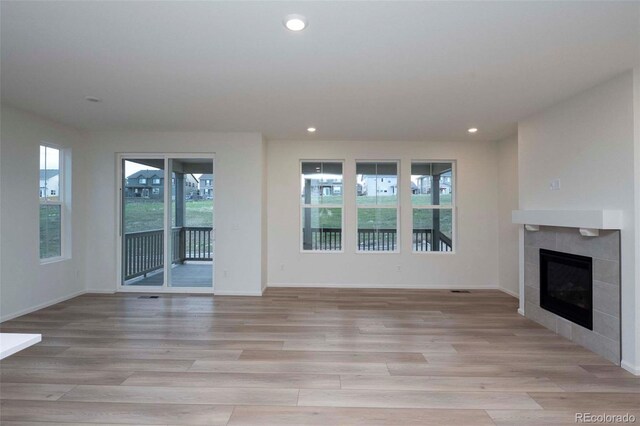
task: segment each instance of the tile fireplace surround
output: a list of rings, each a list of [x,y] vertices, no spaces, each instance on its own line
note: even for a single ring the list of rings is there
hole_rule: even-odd
[[[525,316],[535,321],[570,340],[587,348],[618,365],[621,357],[620,330],[620,232],[613,230],[601,230],[598,237],[582,237],[576,228],[541,226],[538,231],[525,231],[524,240],[524,306]],[[561,252],[591,257],[593,258],[593,330],[589,330],[540,307],[540,260],[539,252],[541,248]]]

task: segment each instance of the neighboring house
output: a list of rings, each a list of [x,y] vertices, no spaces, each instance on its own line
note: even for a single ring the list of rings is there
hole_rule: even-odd
[[[201,196],[207,199],[213,199],[213,174],[202,174],[199,179],[199,190]]]
[[[194,175],[190,174],[184,174],[184,193],[187,199],[191,199],[196,198],[201,195],[199,188],[199,181]]]
[[[161,170],[141,170],[130,175],[126,178],[125,191],[125,197],[131,198],[162,199],[164,195],[164,172]],[[191,174],[186,174],[184,180],[185,190],[184,192],[185,196],[190,198],[198,195],[198,179]]]
[[[333,195],[342,195],[342,179],[313,178],[308,181],[310,181],[311,194],[316,195],[330,196]]]
[[[418,177],[416,183],[412,183],[412,193],[417,194],[431,194],[432,176],[428,175]],[[440,175],[440,194],[451,194],[452,189],[451,182],[451,175]]]
[[[397,194],[397,176],[363,175],[363,194],[368,196],[381,195],[393,195]]]
[[[162,199],[164,187],[164,174],[162,170],[142,170],[128,176],[126,179],[125,190],[125,197],[132,198]]]
[[[59,171],[55,170],[40,170],[39,185],[39,195],[41,198],[46,197],[54,197],[59,196]]]

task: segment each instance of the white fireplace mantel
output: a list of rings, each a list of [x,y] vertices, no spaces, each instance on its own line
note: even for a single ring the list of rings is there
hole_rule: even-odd
[[[590,229],[601,230],[619,230],[623,228],[623,212],[620,210],[514,210],[512,213],[512,222],[517,224],[565,227]]]

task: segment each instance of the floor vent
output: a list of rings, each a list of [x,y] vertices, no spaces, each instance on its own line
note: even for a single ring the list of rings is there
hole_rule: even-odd
[[[142,299],[157,299],[160,297],[156,295],[144,295],[137,298]]]
[[[470,293],[470,291],[468,290],[452,290],[449,292],[454,293]]]

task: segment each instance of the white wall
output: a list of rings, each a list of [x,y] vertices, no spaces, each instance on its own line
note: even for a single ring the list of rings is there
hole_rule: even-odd
[[[86,202],[84,195],[84,182],[77,178],[83,174],[82,154],[85,143],[83,135],[75,130],[43,119],[29,113],[2,106],[2,125],[0,137],[2,141],[0,156],[0,182],[2,197],[0,231],[2,257],[0,261],[0,320],[5,320],[60,301],[84,292],[84,243],[81,239],[84,234],[85,222],[84,217],[78,213],[79,207]],[[71,173],[71,217],[67,216],[71,225],[71,243],[70,258],[47,264],[40,264],[39,253],[39,145],[43,142],[53,143],[71,151],[73,158]]]
[[[625,312],[627,324],[631,322],[635,323],[635,330],[636,336],[635,341],[635,347],[632,351],[628,351],[628,359],[631,364],[633,359],[632,353],[635,353],[635,363],[628,366],[628,369],[635,368],[634,374],[640,375],[640,65],[634,71],[634,107],[634,152],[635,176],[634,175],[635,188],[635,269],[634,280],[636,284],[635,291],[635,299],[630,303],[631,307],[636,307],[630,312]],[[634,343],[632,340],[629,345]]]
[[[624,228],[621,233],[622,275],[622,363],[640,368],[640,356],[638,344],[640,329],[636,315],[638,308],[638,286],[635,279],[637,275],[635,223],[636,219],[635,200],[637,181],[634,172],[634,161],[633,74],[628,72],[565,101],[519,123],[518,130],[519,203],[521,209],[619,209],[624,211]],[[548,185],[552,179],[561,179],[561,190],[551,191]]]
[[[215,216],[216,236],[214,277],[216,294],[260,295],[262,288],[263,243],[262,245],[264,152],[266,148],[261,135],[253,133],[146,132],[95,132],[90,134],[90,148],[84,161],[94,183],[99,180],[99,185],[94,185],[86,212],[91,232],[87,234],[84,245],[91,248],[91,255],[87,262],[87,272],[85,277],[89,291],[115,292],[119,278],[116,263],[116,153],[214,153],[216,157],[215,182]]]
[[[510,138],[497,142],[498,198],[498,280],[500,288],[515,296],[519,295],[519,227],[512,223],[511,216],[512,211],[518,209],[518,140],[515,136]]]
[[[296,141],[269,141],[268,146],[268,285],[273,286],[339,286],[448,288],[497,288],[497,189],[496,144],[489,142],[450,142]],[[355,163],[356,159],[395,159],[401,161],[400,184],[402,188],[401,229],[401,254],[355,254]],[[412,254],[410,245],[412,213],[410,207],[410,164],[412,160],[457,160],[457,233],[455,254],[431,253]],[[344,175],[345,223],[345,253],[300,253],[299,170],[299,159],[337,159],[345,161]]]

